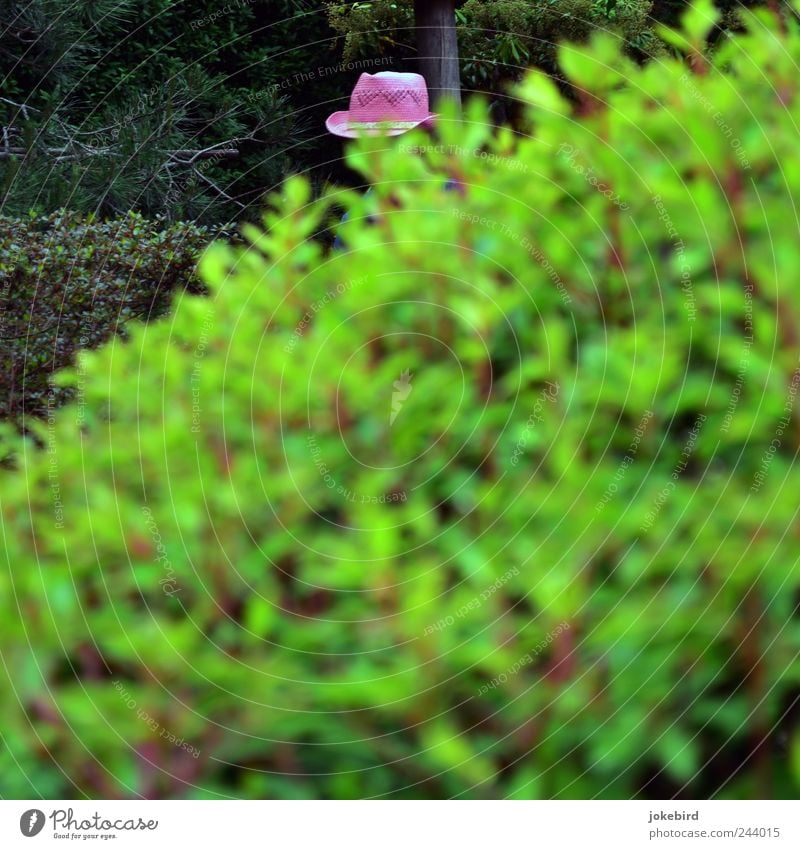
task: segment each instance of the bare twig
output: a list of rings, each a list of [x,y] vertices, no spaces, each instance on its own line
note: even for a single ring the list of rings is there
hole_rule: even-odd
[[[239,201],[229,195],[201,172],[196,169],[192,169],[192,172],[217,192],[221,196],[230,202],[235,204],[242,209],[246,209],[247,207]]]
[[[29,111],[41,111],[36,109],[25,104],[18,103],[9,99],[4,97],[0,97],[0,101],[15,107],[21,111],[24,119],[27,120]]]
[[[173,163],[167,164],[177,164],[190,165],[199,159],[212,158],[226,158],[238,156],[238,149],[234,148],[225,149],[224,145],[232,144],[234,140],[226,140],[199,150],[181,150],[171,151],[170,155],[173,159]],[[177,159],[174,157],[190,157],[187,159],[182,158]]]

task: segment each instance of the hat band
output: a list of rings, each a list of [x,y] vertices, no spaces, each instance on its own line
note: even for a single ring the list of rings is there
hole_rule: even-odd
[[[413,128],[423,121],[427,118],[423,118],[413,121],[398,121],[388,120],[380,122],[363,122],[350,120],[346,122],[348,127],[355,128],[375,129],[384,127],[401,128]]]

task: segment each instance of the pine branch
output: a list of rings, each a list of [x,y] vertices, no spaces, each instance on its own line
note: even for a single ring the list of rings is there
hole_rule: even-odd
[[[229,195],[201,172],[196,169],[192,169],[194,175],[195,175],[212,188],[221,196],[230,202],[235,204],[242,209],[246,209],[247,207],[236,199]]]
[[[234,158],[239,156],[239,151],[235,149],[213,149],[209,148],[201,150],[188,150],[184,149],[165,151],[172,161],[165,163],[165,167],[170,167],[174,165],[190,165],[200,159],[223,158]],[[39,151],[53,157],[58,161],[88,157],[119,156],[120,154],[109,148],[99,149],[77,142],[82,151],[75,151],[68,148],[47,148]],[[24,156],[30,153],[30,149],[22,147],[13,147],[5,146],[0,152],[0,158],[7,158],[13,156]],[[173,157],[190,157],[189,159],[181,158],[176,159]]]

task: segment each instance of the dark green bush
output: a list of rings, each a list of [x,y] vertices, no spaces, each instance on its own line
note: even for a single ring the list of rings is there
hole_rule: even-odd
[[[194,273],[199,254],[212,238],[209,229],[185,223],[169,225],[133,214],[104,222],[62,211],[51,215],[16,218],[0,216],[0,418],[20,419],[24,414],[43,416],[70,393],[49,383],[52,372],[72,362],[77,348],[95,348],[123,329],[124,323],[133,318],[145,319],[164,314],[176,290],[199,291],[200,284]]]
[[[63,379],[79,390],[83,432],[70,405],[35,430],[47,451],[13,436],[17,469],[4,474],[0,503],[7,560],[3,571],[0,781],[6,796],[472,797],[791,796],[797,793],[798,593],[798,368],[797,219],[800,32],[761,15],[707,67],[698,56],[711,10],[702,5],[675,41],[691,58],[634,67],[608,38],[561,53],[560,62],[583,95],[577,114],[545,75],[530,75],[521,90],[535,134],[491,133],[481,104],[443,120],[434,146],[425,134],[355,146],[349,159],[376,187],[370,195],[336,194],[351,214],[342,234],[350,250],[328,255],[311,239],[335,197],[309,203],[306,183],[292,179],[245,251],[216,245],[201,266],[211,297],[182,294],[168,320],[131,325],[129,337],[80,356],[80,370]],[[445,177],[458,177],[464,192],[442,192]]]

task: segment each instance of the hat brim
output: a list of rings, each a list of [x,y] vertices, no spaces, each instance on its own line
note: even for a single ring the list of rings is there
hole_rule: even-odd
[[[438,115],[430,112],[426,117],[416,121],[395,121],[389,120],[382,122],[361,123],[351,121],[349,111],[340,111],[332,114],[326,121],[326,129],[334,135],[345,138],[357,138],[363,136],[396,136],[410,131],[424,124],[434,122]]]

